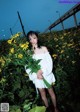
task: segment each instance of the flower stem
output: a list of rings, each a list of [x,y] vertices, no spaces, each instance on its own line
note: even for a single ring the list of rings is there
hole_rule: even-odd
[[[48,88],[51,88],[51,85],[47,82],[45,78],[43,78],[43,80],[45,84]]]

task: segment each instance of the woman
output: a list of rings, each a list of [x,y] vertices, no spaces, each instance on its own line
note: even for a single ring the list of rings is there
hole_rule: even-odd
[[[26,71],[29,75],[30,80],[32,80],[35,85],[35,86],[39,91],[42,99],[47,109],[48,109],[49,105],[48,106],[48,101],[46,95],[45,88],[47,89],[51,98],[52,102],[54,106],[55,112],[59,112],[58,111],[56,104],[56,97],[52,87],[51,88],[47,88],[47,87],[43,81],[43,77],[46,79],[49,84],[51,84],[55,82],[55,78],[53,73],[52,72],[53,65],[51,56],[50,55],[47,48],[44,46],[40,46],[39,43],[38,38],[38,34],[36,32],[32,31],[31,31],[27,33],[27,38],[29,42],[31,45],[33,52],[34,50],[33,58],[37,60],[40,59],[41,59],[40,63],[41,67],[40,71],[39,69],[36,75],[36,73],[31,74],[30,71],[30,69],[26,69]]]

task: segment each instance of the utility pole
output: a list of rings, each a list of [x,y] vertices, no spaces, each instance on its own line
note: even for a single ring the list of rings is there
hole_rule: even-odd
[[[55,12],[59,14],[59,20],[60,20],[63,31],[64,31],[64,27],[63,23],[61,19],[60,12],[58,11]]]
[[[77,15],[73,14],[75,24],[76,28],[78,27],[77,22],[76,16]]]
[[[10,31],[11,35],[13,35],[12,30],[10,27]]]
[[[26,37],[26,34],[24,28],[20,15],[18,11],[17,10],[19,21],[20,19],[20,23],[23,31],[24,36]]]
[[[63,32],[64,30],[64,26],[62,20],[60,18],[60,21],[62,26]]]

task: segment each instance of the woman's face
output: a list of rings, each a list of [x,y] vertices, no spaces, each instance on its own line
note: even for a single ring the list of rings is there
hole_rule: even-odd
[[[32,45],[37,44],[38,40],[37,36],[34,34],[33,34],[29,36],[29,40]]]

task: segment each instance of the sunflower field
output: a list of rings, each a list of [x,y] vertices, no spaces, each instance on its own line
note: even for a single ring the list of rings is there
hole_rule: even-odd
[[[28,54],[28,46],[29,44],[26,37],[23,37],[21,32],[18,33],[12,36],[7,40],[0,40],[0,101],[1,103],[8,102],[10,106],[10,112],[46,112],[46,110],[42,101],[39,94],[38,96],[34,85],[29,79],[28,74],[26,74],[24,66],[25,65],[25,61],[29,58],[27,54]],[[75,30],[64,31],[58,32],[51,31],[53,32],[49,33],[39,34],[39,37],[41,45],[43,45],[47,47],[52,57],[53,61],[53,66],[54,64],[53,71],[56,78],[56,82],[54,86],[54,88],[57,98],[57,103],[60,111],[63,112],[79,112],[80,110],[80,100],[79,102],[80,96],[80,66],[79,68],[80,62],[80,30],[79,28]],[[49,101],[51,104],[50,100]]]

